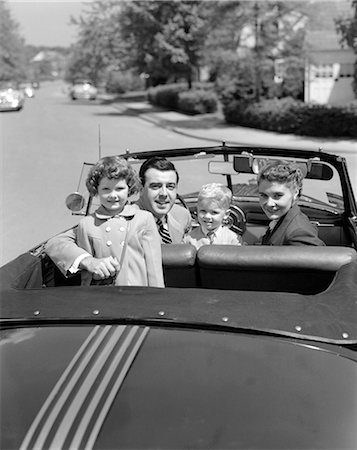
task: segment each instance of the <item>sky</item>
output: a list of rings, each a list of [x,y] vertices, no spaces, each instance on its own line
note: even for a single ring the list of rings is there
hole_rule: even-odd
[[[47,0],[30,1],[28,0],[7,0],[6,2],[13,18],[19,25],[20,34],[24,37],[26,44],[38,46],[42,45],[49,46],[62,46],[67,47],[76,40],[76,27],[69,24],[71,16],[78,17],[85,6],[85,2],[81,2],[70,0],[61,1]]]

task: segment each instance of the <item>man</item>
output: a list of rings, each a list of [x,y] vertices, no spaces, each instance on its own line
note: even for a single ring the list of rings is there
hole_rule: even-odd
[[[173,163],[164,158],[157,157],[153,157],[143,163],[140,169],[139,174],[143,186],[138,203],[140,208],[152,212],[157,222],[159,232],[162,238],[162,243],[181,243],[184,235],[191,229],[191,216],[188,210],[179,205],[175,204],[177,196],[177,188],[179,176]]]
[[[141,191],[138,206],[142,209],[148,210],[154,215],[163,243],[181,243],[184,235],[191,229],[191,216],[187,209],[175,204],[179,177],[174,164],[164,158],[154,157],[145,161],[142,165],[139,172],[143,187]],[[104,279],[115,275],[119,267],[118,261],[112,257],[102,258],[95,258],[76,245],[76,232],[72,229],[49,240],[46,246],[45,251],[63,273],[67,276],[75,273],[82,269],[86,270],[91,273],[94,279]]]

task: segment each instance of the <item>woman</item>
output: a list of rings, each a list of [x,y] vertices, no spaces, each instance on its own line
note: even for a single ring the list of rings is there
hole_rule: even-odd
[[[260,204],[264,212],[270,220],[270,224],[266,233],[258,243],[262,245],[294,245],[298,246],[307,245],[322,246],[326,244],[318,238],[317,229],[311,224],[308,217],[302,212],[297,204],[297,201],[301,193],[302,187],[303,174],[301,170],[296,164],[284,161],[275,161],[268,164],[261,169],[258,175],[258,185]]]

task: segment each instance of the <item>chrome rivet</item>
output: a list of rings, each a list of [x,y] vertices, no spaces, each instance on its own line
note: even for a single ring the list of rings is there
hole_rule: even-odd
[[[97,310],[93,310],[92,314],[93,312],[93,315],[98,315],[99,314],[99,310],[95,309]]]
[[[110,228],[109,226],[105,228],[106,233],[107,232],[111,231],[111,226]]]
[[[222,317],[222,321],[224,322],[228,322],[229,318],[228,320],[228,317]]]
[[[342,336],[344,339],[348,339],[349,338],[349,334],[345,332],[343,334],[342,332]]]
[[[163,311],[159,311],[158,315],[163,316],[165,315],[165,312]]]
[[[107,246],[111,246],[112,244],[112,243],[109,239],[106,243]]]
[[[295,330],[299,332],[303,329],[302,328],[301,326],[295,326]]]
[[[39,310],[35,310],[37,311],[34,311],[33,315],[36,316],[40,315],[40,311]]]

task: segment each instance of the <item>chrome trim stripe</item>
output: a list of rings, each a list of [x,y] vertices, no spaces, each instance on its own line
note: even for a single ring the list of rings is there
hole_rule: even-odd
[[[120,326],[118,327],[113,327],[114,333],[100,353],[97,358],[88,361],[91,365],[89,372],[86,374],[84,379],[73,378],[70,384],[74,386],[79,380],[80,384],[78,391],[71,397],[68,409],[61,414],[61,421],[58,426],[54,437],[49,448],[58,449],[62,448],[80,409],[83,403],[89,394],[91,390],[106,362],[111,355],[113,349],[126,327],[124,326]],[[81,372],[78,374],[79,378],[82,374]]]
[[[40,423],[45,416],[55,398],[63,386],[68,376],[80,358],[84,353],[90,345],[92,340],[98,337],[98,334],[102,327],[96,325],[83,343],[74,357],[63,373],[48,397],[38,413],[36,417],[30,427],[21,445],[20,450],[25,450],[28,448],[33,448],[31,442],[35,436],[35,434],[39,433],[38,427]]]
[[[148,327],[143,328],[138,326],[95,326],[74,357],[52,390],[29,429],[19,450],[33,449],[38,450],[51,448],[56,449],[68,448],[75,449],[83,448],[92,449],[109,410],[124,380],[126,375],[149,331]]]
[[[127,348],[135,336],[136,340],[129,354],[126,358],[120,373],[115,383],[107,397],[105,402],[97,417],[96,421],[91,431],[91,433],[84,448],[86,450],[92,450],[103,423],[114,400],[127,374],[149,331],[149,327],[141,328],[135,327],[136,329],[131,331],[132,337],[129,334],[130,340],[127,346]],[[126,349],[125,349],[117,355],[116,361],[113,362],[113,370],[120,361]]]

